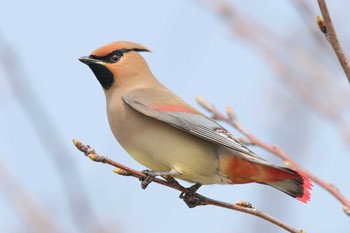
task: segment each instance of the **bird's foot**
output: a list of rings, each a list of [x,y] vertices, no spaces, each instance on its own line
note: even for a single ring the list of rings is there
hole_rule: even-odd
[[[140,178],[141,184],[142,189],[146,189],[151,182],[153,181],[156,176],[164,176],[171,177],[171,175],[173,175],[177,174],[177,172],[173,170],[167,171],[159,171],[143,170],[142,173],[145,173],[143,174],[148,175],[144,178]]]
[[[146,171],[141,171],[148,176],[144,177],[146,178],[140,178],[141,183],[141,187],[142,189],[146,189],[150,183],[154,180],[155,176],[150,175],[146,173],[144,172]]]
[[[195,196],[196,191],[201,187],[201,184],[198,183],[188,188],[186,192],[182,192],[179,197],[179,198],[183,200],[189,208],[193,208],[199,205],[203,205],[205,204],[201,202],[201,200],[196,197]]]

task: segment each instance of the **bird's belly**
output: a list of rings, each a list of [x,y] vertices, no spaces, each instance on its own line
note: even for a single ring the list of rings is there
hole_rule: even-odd
[[[167,171],[174,170],[178,172],[178,175],[174,175],[175,178],[179,178],[185,180],[203,184],[228,183],[227,178],[219,172],[219,165],[216,153],[218,146],[195,136],[152,118],[141,115],[142,120],[138,119],[135,123],[129,122],[126,124],[130,126],[128,130],[133,130],[134,132],[125,137],[125,131],[123,136],[119,136],[117,129],[114,134],[119,142],[123,147],[136,161],[150,169],[156,171]]]

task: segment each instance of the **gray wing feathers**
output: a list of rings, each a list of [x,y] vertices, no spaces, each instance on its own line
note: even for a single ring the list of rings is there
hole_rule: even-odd
[[[267,162],[258,156],[236,140],[237,139],[233,138],[229,132],[216,122],[210,118],[204,115],[187,113],[188,112],[166,112],[158,111],[147,104],[142,98],[143,93],[140,89],[136,93],[130,92],[123,96],[124,101],[133,108],[138,111],[146,115],[157,119],[189,133],[212,142],[229,148],[236,151],[241,152],[245,159],[251,160],[251,161],[265,164]],[[148,99],[153,96],[149,95],[158,91],[153,91],[146,94]],[[158,102],[158,100],[154,102]]]

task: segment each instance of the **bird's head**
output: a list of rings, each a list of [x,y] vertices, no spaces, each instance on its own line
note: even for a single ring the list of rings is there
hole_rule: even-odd
[[[84,56],[78,59],[89,66],[105,91],[109,90],[113,85],[122,85],[122,83],[126,81],[130,81],[141,75],[147,75],[150,71],[148,66],[146,62],[139,52],[151,52],[144,46],[133,42],[123,41],[113,42],[103,46],[95,50],[88,56]]]

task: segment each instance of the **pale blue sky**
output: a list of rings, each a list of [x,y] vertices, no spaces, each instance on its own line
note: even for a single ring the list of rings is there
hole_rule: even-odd
[[[102,89],[90,70],[78,61],[79,56],[87,55],[96,48],[111,41],[128,40],[142,43],[151,49],[154,53],[144,54],[154,74],[167,86],[197,108],[194,97],[199,95],[213,103],[223,111],[228,103],[232,105],[244,125],[261,138],[271,144],[280,144],[290,153],[294,150],[301,154],[291,156],[322,178],[337,185],[346,197],[350,198],[349,172],[347,166],[350,162],[349,149],[328,121],[312,113],[277,81],[262,59],[244,42],[235,37],[205,1],[155,1],[32,1],[14,0],[5,2],[0,10],[0,53],[4,52],[7,45],[11,46],[16,54],[15,66],[27,81],[45,108],[57,128],[60,141],[71,152],[60,156],[71,156],[88,190],[78,194],[87,198],[96,214],[98,222],[106,228],[113,226],[114,232],[150,232],[154,233],[201,232],[284,232],[278,228],[255,217],[210,206],[190,209],[178,198],[178,192],[153,184],[146,190],[142,190],[138,180],[115,175],[110,167],[92,162],[85,158],[72,146],[71,139],[76,138],[91,145],[100,153],[106,155],[119,162],[139,170],[145,169],[127,155],[114,139],[110,131],[105,112],[105,102]],[[52,216],[63,232],[80,232],[74,224],[56,167],[49,151],[43,147],[41,140],[15,98],[16,92],[10,87],[4,68],[0,65],[0,113],[0,160],[0,164],[6,168],[40,206]],[[312,195],[312,201],[306,205],[270,188],[255,184],[231,186],[210,186],[200,189],[200,193],[227,202],[245,200],[292,226],[312,232],[347,232],[350,226],[349,219],[341,210],[341,205],[323,189],[315,185]],[[252,1],[234,1],[235,5],[266,23],[285,38],[294,31],[306,36],[308,28],[301,26],[303,22],[290,1]],[[0,232],[27,232],[13,206],[0,187]],[[295,118],[283,115],[283,106],[276,98],[283,100],[307,119],[306,126],[291,122]],[[264,151],[252,148],[265,158],[281,165],[281,161]],[[291,141],[279,140],[279,134],[289,137]],[[343,9],[337,5],[333,5],[339,12]],[[30,87],[19,83],[24,90]],[[234,135],[238,135],[236,131],[228,127]],[[318,9],[314,0],[313,9]],[[340,12],[339,17],[345,14]]]

